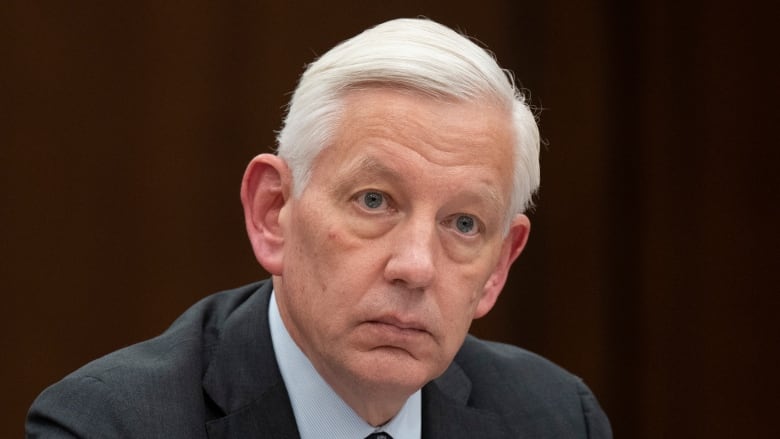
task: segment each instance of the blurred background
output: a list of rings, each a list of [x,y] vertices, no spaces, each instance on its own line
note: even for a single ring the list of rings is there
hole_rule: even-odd
[[[778,438],[778,342],[777,73],[768,67],[777,54],[776,14],[745,2],[650,0],[523,1],[517,0],[448,1],[198,2],[140,0],[132,2],[4,2],[0,9],[0,279],[2,285],[0,437],[21,437],[26,409],[41,390],[91,359],[162,332],[187,307],[208,294],[265,277],[247,244],[238,192],[244,167],[254,155],[272,148],[285,104],[304,66],[338,42],[388,18],[424,15],[474,36],[494,52],[502,65],[512,70],[542,115],[542,187],[533,213],[531,239],[493,313],[474,324],[473,333],[535,350],[586,379],[609,415],[618,438]]]

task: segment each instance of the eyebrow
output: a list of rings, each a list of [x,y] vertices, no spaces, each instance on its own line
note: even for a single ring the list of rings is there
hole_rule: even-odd
[[[346,187],[358,180],[367,176],[384,178],[392,182],[400,181],[404,178],[397,171],[386,165],[381,161],[372,156],[361,157],[357,162],[350,165],[349,170],[336,179],[334,187],[334,192],[341,192]]]
[[[365,156],[360,159],[354,169],[353,168],[354,173],[359,173],[365,171],[372,174],[376,174],[396,178],[400,177],[397,172],[379,160],[372,156]]]
[[[404,176],[394,169],[375,157],[369,155],[361,158],[350,166],[349,170],[336,179],[333,191],[338,193],[343,191],[357,180],[367,176],[376,177],[387,180],[391,183],[404,181]],[[483,190],[475,191],[469,191],[467,195],[472,196],[478,199],[487,201],[488,206],[492,206],[496,209],[503,205],[499,190],[487,184],[483,186]]]

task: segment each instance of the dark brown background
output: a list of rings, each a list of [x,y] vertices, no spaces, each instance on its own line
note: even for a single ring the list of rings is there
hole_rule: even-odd
[[[543,177],[529,245],[495,310],[473,328],[479,335],[519,344],[545,355],[586,379],[610,416],[618,438],[700,437],[705,438],[777,437],[777,286],[777,74],[766,67],[777,56],[775,15],[745,2],[611,1],[362,1],[315,2],[66,2],[9,2],[0,7],[2,117],[0,121],[0,277],[3,292],[1,437],[20,437],[25,412],[37,392],[87,361],[160,332],[189,305],[209,293],[264,277],[245,240],[238,190],[243,168],[252,156],[271,147],[285,102],[304,64],[339,41],[389,17],[425,15],[478,37],[517,75],[542,111]]]

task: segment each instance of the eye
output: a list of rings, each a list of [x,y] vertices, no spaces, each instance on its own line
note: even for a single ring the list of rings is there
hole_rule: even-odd
[[[356,200],[361,206],[369,210],[377,210],[383,208],[387,204],[385,195],[383,193],[376,191],[366,191],[357,195]]]
[[[469,215],[465,215],[461,214],[456,216],[452,218],[452,225],[456,228],[459,233],[470,236],[478,233],[479,231],[477,220],[473,217]]]

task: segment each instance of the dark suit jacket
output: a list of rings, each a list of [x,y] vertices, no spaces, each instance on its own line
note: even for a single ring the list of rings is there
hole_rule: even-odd
[[[36,399],[29,412],[26,426],[28,437],[143,438],[298,438],[298,432],[287,392],[274,357],[267,318],[271,282],[266,281],[210,296],[193,306],[160,336],[110,354],[83,367],[47,389]],[[425,386],[422,394],[423,438],[611,438],[609,423],[594,397],[581,380],[540,357],[512,346],[482,341],[469,336],[450,367],[442,376]]]

